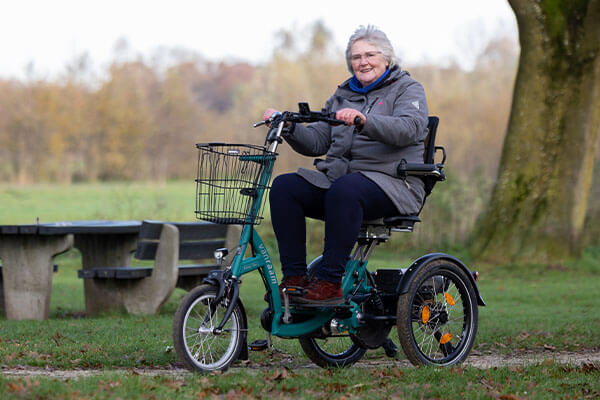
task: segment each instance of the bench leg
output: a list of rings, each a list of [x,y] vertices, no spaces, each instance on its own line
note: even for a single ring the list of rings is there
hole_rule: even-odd
[[[48,318],[50,305],[50,296],[52,283],[53,265],[53,257],[70,249],[73,243],[73,235],[55,236],[25,235],[4,235],[0,244],[0,255],[3,265],[3,276],[4,306],[7,319],[14,320],[43,320]]]
[[[126,235],[96,234],[76,234],[74,246],[79,249],[82,255],[82,268],[86,269],[117,266],[121,267],[130,265],[131,252],[135,250],[137,239],[137,234]],[[109,280],[84,279],[84,290],[86,314],[92,316],[102,312],[119,311],[124,308],[120,285]]]
[[[125,290],[121,293],[125,307],[129,313],[141,315],[148,314],[156,314],[162,306],[169,298],[174,290],[178,277],[178,270],[177,266],[179,255],[179,231],[175,226],[168,224],[164,224],[161,232],[159,245],[156,254],[155,263],[152,274],[150,277],[131,282]]]

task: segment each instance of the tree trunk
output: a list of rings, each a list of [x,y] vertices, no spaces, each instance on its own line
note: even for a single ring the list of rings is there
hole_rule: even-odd
[[[600,0],[508,0],[518,19],[521,53],[513,97],[513,103],[498,176],[487,211],[480,218],[472,240],[471,250],[477,258],[500,262],[512,261],[559,262],[580,252],[582,232],[592,178],[595,147],[600,127]]]

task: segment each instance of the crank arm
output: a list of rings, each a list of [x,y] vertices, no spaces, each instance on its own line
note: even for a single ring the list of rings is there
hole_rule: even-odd
[[[287,324],[291,323],[292,319],[292,316],[290,312],[289,305],[289,297],[287,292],[287,288],[283,288],[284,304],[284,310],[283,321],[286,325]]]

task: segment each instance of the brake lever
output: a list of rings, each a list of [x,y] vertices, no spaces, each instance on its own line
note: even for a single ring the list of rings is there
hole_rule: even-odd
[[[253,126],[254,128],[265,125],[265,124],[269,124],[273,122],[278,118],[282,116],[282,113],[280,112],[274,112],[269,119],[257,122],[253,124]]]

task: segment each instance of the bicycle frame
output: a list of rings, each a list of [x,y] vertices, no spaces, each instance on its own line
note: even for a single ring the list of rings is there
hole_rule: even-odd
[[[259,270],[265,284],[265,288],[270,295],[270,303],[273,308],[273,319],[271,333],[280,337],[298,337],[315,331],[334,316],[335,312],[332,307],[314,307],[307,311],[313,317],[305,321],[296,323],[282,323],[285,308],[282,304],[279,294],[279,284],[271,258],[262,240],[251,223],[244,225],[231,267],[232,279],[236,282],[244,275],[255,270]],[[347,265],[342,287],[346,297],[354,287],[354,292],[368,293],[371,289],[367,281],[366,265],[368,256],[372,249],[371,245],[367,250],[358,246]],[[272,173],[275,157],[267,160],[259,178],[260,188],[254,198],[251,208],[250,221],[253,213],[257,213],[261,206],[266,187]],[[356,316],[359,309],[358,305],[350,301],[350,309],[352,317],[339,321],[340,325],[351,332],[359,326]],[[276,132],[271,136],[269,151],[274,154],[277,148],[284,125],[283,121],[275,128],[270,128]],[[252,257],[244,258],[249,243],[252,249]],[[227,312],[220,326],[224,324],[229,316]],[[235,303],[236,299],[232,299],[231,304]],[[238,294],[236,289],[234,296]]]

